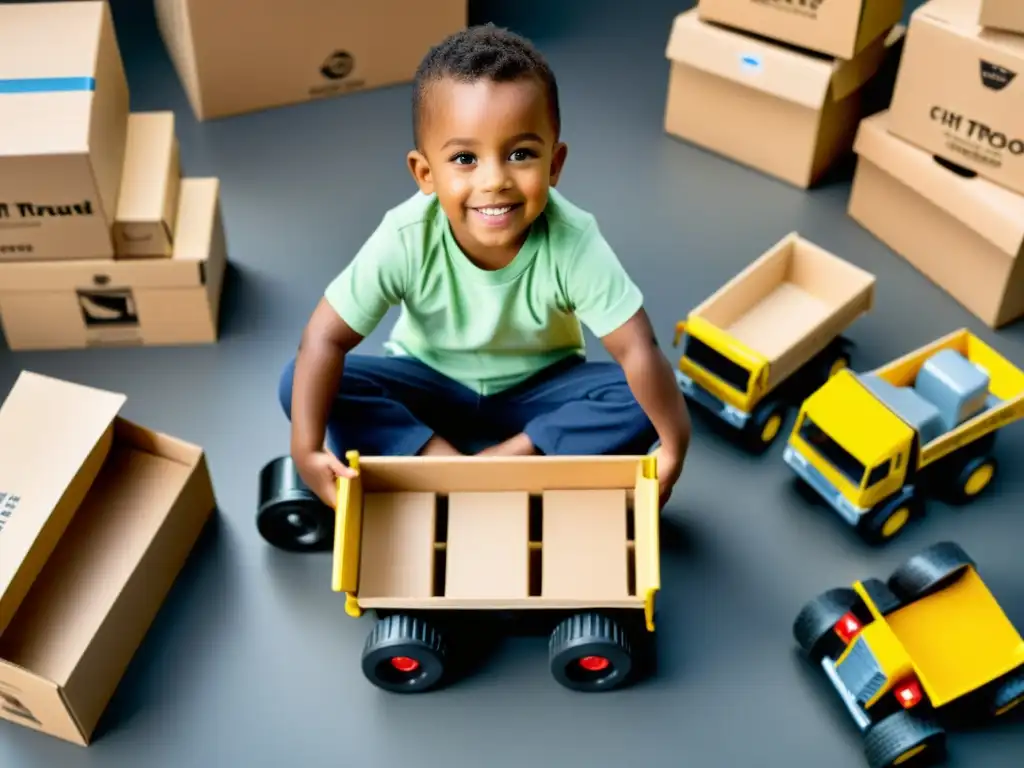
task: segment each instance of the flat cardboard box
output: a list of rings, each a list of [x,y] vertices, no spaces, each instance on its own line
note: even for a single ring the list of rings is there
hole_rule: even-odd
[[[983,26],[998,30],[1024,34],[1024,3],[1019,0],[982,0],[979,22]]]
[[[169,111],[130,114],[127,147],[120,196],[113,230],[116,256],[120,258],[167,257],[173,254],[173,235],[176,223],[181,177],[179,142],[176,135],[174,113]]]
[[[220,299],[228,255],[219,201],[219,182],[216,178],[184,179],[181,184],[174,253],[171,258],[159,259],[0,264],[0,318],[11,350],[63,349],[108,346],[211,344],[217,340]]]
[[[862,117],[865,87],[882,68],[891,49],[903,34],[900,27],[848,62],[804,52],[701,21],[695,9],[676,16],[666,53],[671,65],[664,123],[665,132],[804,189],[813,186],[840,158],[850,153],[858,121]]]
[[[82,746],[88,745],[101,716],[206,523],[217,506],[203,449],[118,417],[125,396],[23,371],[0,409],[0,600],[0,718]]]
[[[858,161],[849,206],[850,216],[991,328],[999,328],[1024,315],[1024,197],[980,177],[964,177],[964,170],[936,160],[934,156],[896,137],[888,130],[891,114],[884,111],[862,122],[855,145]]]
[[[841,59],[852,59],[889,31],[902,19],[904,0],[699,0],[698,11],[702,19]]]
[[[444,38],[466,26],[468,18],[467,0],[348,0],[344,2],[306,0],[155,0],[158,27],[197,119],[206,120],[346,94],[411,81],[422,57]]]
[[[129,106],[129,92],[109,5],[105,2],[0,3],[0,261],[92,259],[114,258],[111,230],[117,204],[125,151]]]
[[[1024,36],[982,28],[978,23],[980,0],[930,0],[912,14],[891,105],[890,130],[899,137],[945,159],[964,166],[1012,190],[1024,194]]]

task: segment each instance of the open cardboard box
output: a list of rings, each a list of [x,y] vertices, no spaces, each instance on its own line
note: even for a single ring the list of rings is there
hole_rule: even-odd
[[[100,718],[170,588],[216,505],[203,449],[117,416],[126,396],[23,371],[0,408],[0,718],[83,746],[88,744]]]
[[[130,96],[109,6],[107,2],[84,2],[0,3],[0,261],[95,259],[114,258],[111,230],[117,206],[125,153]]]
[[[1024,36],[980,27],[978,23],[980,0],[929,0],[912,14],[890,108],[889,129],[900,138],[973,171],[1020,194],[1024,194]]]
[[[1019,0],[982,0],[979,20],[981,25],[990,28],[1024,35],[1024,3]]]
[[[945,161],[889,133],[890,113],[884,111],[862,122],[855,145],[858,161],[849,204],[849,215],[990,327],[999,328],[1024,315],[1024,197]]]
[[[159,30],[197,119],[205,120],[356,92],[411,81],[419,62],[431,47],[468,24],[468,0],[348,0],[334,3],[321,0],[154,0]]]
[[[215,344],[219,335],[219,310],[227,262],[227,247],[220,207],[218,178],[186,178],[181,181],[176,222],[174,253],[171,258],[126,259],[102,261],[0,263],[0,317],[9,347],[13,350],[61,349],[109,346]]]
[[[811,187],[844,156],[850,154],[858,122],[864,112],[864,92],[902,38],[901,26],[881,37],[851,61],[828,58],[701,21],[695,9],[676,16],[666,52],[671,68],[664,122],[665,132],[805,189]]]
[[[843,59],[852,59],[893,28],[902,19],[904,0],[699,0],[698,9],[701,18],[809,50]]]

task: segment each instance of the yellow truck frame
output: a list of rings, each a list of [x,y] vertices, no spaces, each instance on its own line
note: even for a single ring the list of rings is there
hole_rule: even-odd
[[[924,514],[925,496],[934,494],[959,505],[974,499],[991,484],[999,466],[993,452],[997,431],[1024,417],[1024,372],[967,329],[960,329],[861,376],[845,370],[828,381],[802,404],[782,457],[805,488],[828,503],[837,514],[872,544],[892,540],[908,522]],[[987,403],[979,412],[936,437],[925,441],[919,429],[878,394],[879,384],[889,390],[913,387],[925,363],[944,350],[952,350],[988,375]]]
[[[554,679],[572,691],[608,691],[636,678],[654,659],[655,598],[660,589],[659,524],[660,516],[656,456],[536,457],[362,457],[351,451],[345,457],[358,476],[339,479],[334,528],[332,590],[345,595],[345,611],[354,618],[373,610],[377,619],[363,650],[362,669],[369,682],[390,692],[427,691],[449,679],[477,654],[476,638],[513,627],[549,635],[549,667]]]
[[[945,750],[947,729],[956,724],[1005,715],[1024,704],[1024,641],[982,579],[973,560],[954,542],[940,542],[913,556],[885,582],[873,578],[855,582],[851,588],[829,589],[804,605],[793,624],[793,635],[804,654],[824,671],[864,737],[865,754],[870,768],[906,765],[913,758],[941,758]]]
[[[686,399],[740,434],[743,446],[755,454],[767,450],[781,433],[788,411],[835,372],[850,365],[849,341],[842,336],[843,331],[874,306],[875,277],[794,233],[787,235],[677,323],[673,345],[678,346],[685,336],[685,345],[678,363],[677,382]]]

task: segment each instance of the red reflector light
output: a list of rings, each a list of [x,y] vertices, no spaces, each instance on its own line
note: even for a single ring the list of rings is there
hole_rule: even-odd
[[[904,709],[912,708],[922,700],[923,694],[917,680],[912,680],[899,686],[895,689],[894,694]]]
[[[862,630],[862,626],[853,614],[848,612],[834,625],[834,630],[843,641],[844,643],[848,643]]]

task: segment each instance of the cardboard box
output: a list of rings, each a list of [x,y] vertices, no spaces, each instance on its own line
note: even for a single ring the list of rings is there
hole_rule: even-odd
[[[902,19],[904,2],[900,0],[699,0],[698,11],[702,20],[717,23],[834,57],[850,60],[888,32]]]
[[[0,409],[0,599],[3,605],[0,627],[0,718],[84,746],[88,744],[100,718],[205,525],[215,511],[216,502],[203,449],[118,417],[125,396],[23,371]]]
[[[998,30],[1014,32],[1020,34],[1024,34],[1024,3],[1019,0],[982,0],[979,20],[981,25]]]
[[[903,34],[900,27],[850,61],[827,59],[701,21],[693,9],[675,18],[666,53],[671,65],[664,125],[666,132],[802,188],[813,186],[842,156],[849,154],[863,108],[862,91],[884,64],[889,48]]]
[[[120,196],[113,230],[116,256],[121,258],[142,257],[166,257],[172,255],[173,235],[176,222],[181,176],[179,143],[176,136],[174,112],[133,113],[129,119],[127,146]]]
[[[892,99],[890,129],[898,136],[930,152],[964,166],[1016,192],[1024,193],[1024,38],[1014,34],[985,29],[978,24],[979,0],[930,0],[911,15],[905,48]]]
[[[182,179],[173,257],[160,259],[0,264],[0,315],[9,347],[14,350],[83,348],[101,346],[203,344],[217,341],[220,298],[227,261],[226,244],[219,202],[219,181],[215,179],[188,179]]]
[[[154,0],[159,29],[198,120],[206,120],[411,81],[419,62],[429,49],[468,24],[467,0],[349,0],[343,3],[310,0]]]
[[[892,135],[888,130],[891,114],[883,112],[862,122],[854,148],[859,156],[849,206],[849,215],[991,328],[999,328],[1024,315],[1024,198],[979,176],[967,177],[957,168]]]
[[[0,3],[0,261],[114,258],[111,230],[118,198],[125,151],[129,105],[129,92],[109,6],[104,2]]]

